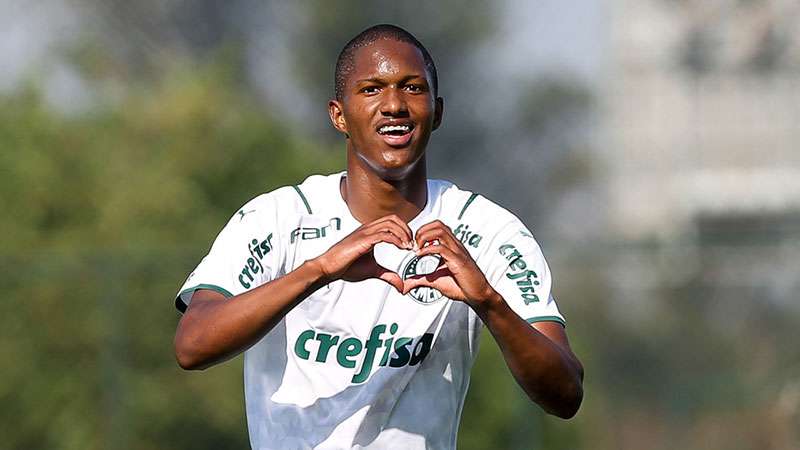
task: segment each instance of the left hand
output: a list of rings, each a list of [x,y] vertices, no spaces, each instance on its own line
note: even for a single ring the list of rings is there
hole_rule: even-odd
[[[416,254],[420,256],[436,254],[443,259],[436,271],[426,275],[420,275],[404,280],[404,294],[417,287],[424,286],[436,289],[448,298],[465,302],[471,306],[475,307],[495,296],[496,292],[491,286],[465,247],[453,234],[449,227],[440,221],[436,220],[421,227],[416,233],[414,238],[419,248]]]

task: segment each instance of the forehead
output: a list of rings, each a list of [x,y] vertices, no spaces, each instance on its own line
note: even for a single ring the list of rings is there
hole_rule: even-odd
[[[358,48],[354,53],[354,68],[350,79],[380,78],[402,76],[413,74],[427,76],[423,53],[412,44],[391,39],[380,39],[364,47]]]

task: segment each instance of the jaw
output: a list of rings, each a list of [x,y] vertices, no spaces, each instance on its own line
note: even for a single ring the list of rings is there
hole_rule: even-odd
[[[408,148],[392,150],[380,154],[383,158],[379,161],[375,161],[363,153],[348,145],[348,170],[353,163],[373,173],[380,178],[387,181],[400,181],[409,178],[413,173],[419,169],[424,170],[424,152],[420,152],[415,158],[407,154],[412,150]]]

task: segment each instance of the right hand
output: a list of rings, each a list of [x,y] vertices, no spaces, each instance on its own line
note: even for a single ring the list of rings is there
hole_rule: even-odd
[[[403,280],[398,274],[377,264],[373,254],[373,248],[377,243],[384,242],[390,243],[401,249],[411,250],[413,246],[412,233],[408,225],[395,215],[389,215],[363,225],[315,259],[321,270],[326,283],[340,279],[352,282],[362,281],[371,278],[378,278],[388,283],[402,293],[403,287]]]

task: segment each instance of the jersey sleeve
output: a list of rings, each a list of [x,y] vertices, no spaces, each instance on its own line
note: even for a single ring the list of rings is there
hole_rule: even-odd
[[[229,298],[259,286],[276,278],[280,268],[280,260],[278,242],[276,204],[262,196],[250,201],[235,213],[215,239],[208,253],[189,276],[176,295],[175,306],[181,312],[185,312],[195,291],[202,289],[214,290]]]
[[[488,281],[518,315],[529,323],[552,321],[565,325],[564,317],[560,312],[551,291],[552,287],[551,273],[540,247],[531,233],[518,218],[512,217],[499,231],[491,242],[487,257],[488,265],[485,271]]]

